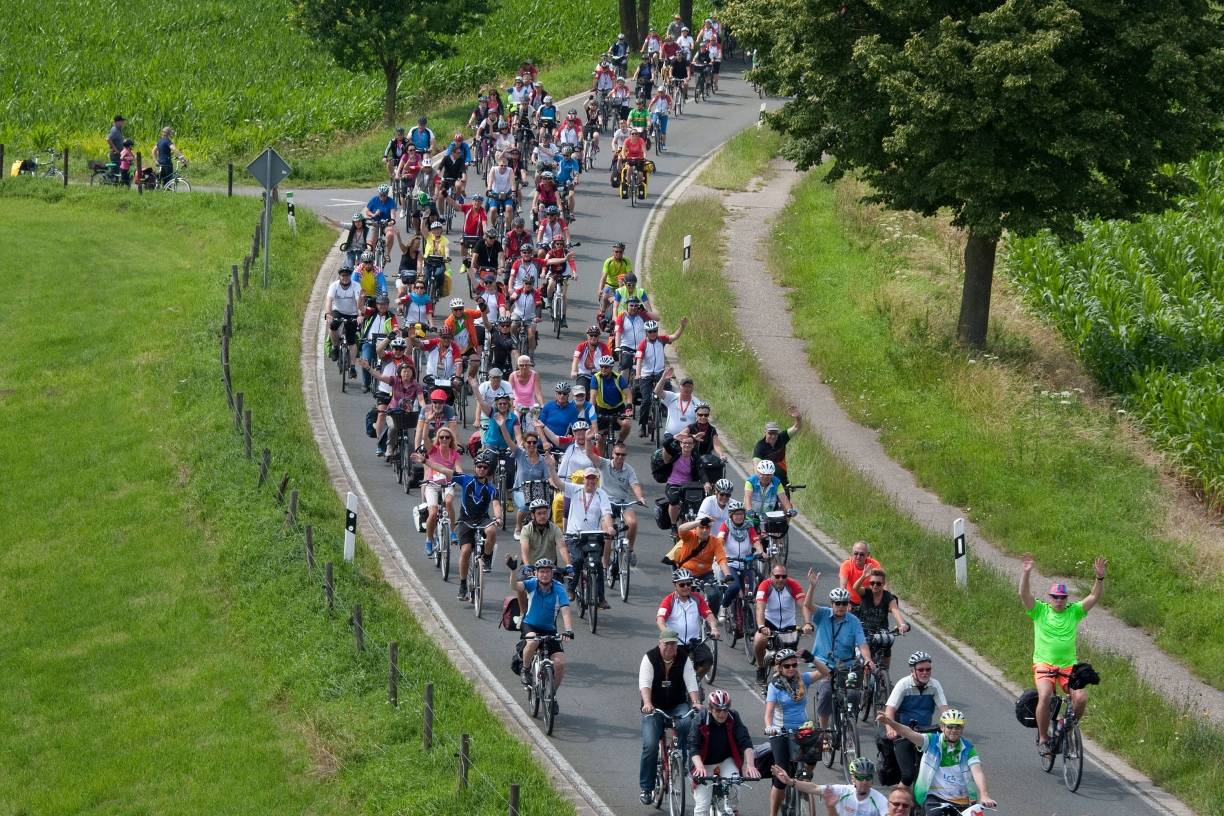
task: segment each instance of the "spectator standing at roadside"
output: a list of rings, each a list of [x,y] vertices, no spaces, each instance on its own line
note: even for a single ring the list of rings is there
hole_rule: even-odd
[[[173,129],[167,126],[162,129],[160,137],[156,144],[154,156],[158,167],[158,178],[160,183],[167,183],[173,175],[173,157],[177,156],[185,160],[184,156],[172,139],[174,133]]]
[[[109,162],[118,164],[120,160],[120,156],[125,138],[124,129],[126,122],[125,118],[121,115],[116,115],[113,119],[112,127],[108,133],[107,140],[109,151]]]

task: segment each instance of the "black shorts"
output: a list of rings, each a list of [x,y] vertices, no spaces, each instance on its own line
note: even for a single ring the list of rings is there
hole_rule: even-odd
[[[480,519],[473,520],[463,519],[457,524],[458,534],[458,539],[461,545],[474,545],[476,536],[476,528],[483,528],[492,524],[492,520],[487,514]]]
[[[345,345],[355,345],[357,337],[358,319],[357,315],[349,316],[341,315],[334,313],[330,323],[330,329],[338,331],[342,330]]]
[[[547,635],[557,635],[557,629],[549,629],[523,624],[522,629],[524,636],[528,634]],[[564,651],[562,643],[558,641],[546,641],[543,646],[546,654],[551,657],[553,655]]]
[[[713,654],[709,647],[704,643],[699,642],[691,646],[684,647],[693,662],[694,666],[703,666],[713,664]]]

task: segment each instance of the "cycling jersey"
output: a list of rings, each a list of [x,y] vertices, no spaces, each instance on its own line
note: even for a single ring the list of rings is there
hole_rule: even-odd
[[[444,236],[439,236],[435,237],[431,232],[425,238],[423,254],[427,257],[446,257],[449,253],[449,244],[448,239]]]
[[[418,152],[427,152],[434,141],[434,133],[428,128],[424,128],[417,126],[410,130],[408,136],[409,140]]]
[[[962,736],[954,746],[947,743],[942,733],[924,734],[925,742],[918,776],[913,787],[913,793],[917,803],[922,804],[929,794],[962,806],[968,806],[972,800],[978,800],[978,790],[970,769],[975,765],[980,765],[980,759],[973,744]]]
[[[538,110],[538,114],[541,124],[548,123],[555,123],[557,119],[557,109],[555,104],[550,105],[543,105]]]
[[[553,400],[546,403],[541,409],[539,419],[551,433],[557,436],[567,435],[569,427],[577,418],[577,408],[571,400],[562,405]]]
[[[462,350],[457,343],[452,342],[449,349],[444,348],[440,339],[435,337],[424,341],[421,348],[427,353],[425,367],[426,375],[431,376],[440,381],[449,381],[454,375],[462,359]]]
[[[662,374],[666,367],[665,347],[672,342],[670,336],[659,334],[657,339],[652,341],[648,338],[642,340],[637,347],[636,359],[641,361],[641,376],[650,376]]]
[[[746,559],[755,552],[754,544],[759,540],[759,534],[755,527],[746,521],[743,525],[736,525],[727,519],[716,532],[724,539],[724,548],[728,558]]]
[[[626,139],[622,147],[623,153],[623,157],[627,160],[640,160],[645,158],[645,152],[646,146],[645,141],[639,136],[634,134]]]
[[[551,216],[541,223],[538,232],[538,242],[551,246],[553,240],[558,237],[562,238],[566,237],[567,224],[564,220],[558,217],[555,218]]]
[[[391,158],[398,162],[404,155],[408,148],[409,141],[406,138],[394,137],[389,142],[384,152],[384,158]]]
[[[781,484],[776,476],[771,476],[770,481],[766,486],[762,487],[760,475],[753,475],[746,480],[746,488],[751,490],[752,496],[750,511],[761,513],[775,510],[779,505],[778,495]]]
[[[494,485],[489,481],[480,482],[474,475],[458,473],[454,475],[452,479],[453,484],[457,486],[459,494],[459,510],[461,519],[472,521],[478,521],[490,516],[492,502],[497,496],[497,491]]]
[[[833,809],[836,816],[885,816],[889,812],[888,801],[884,795],[873,789],[869,789],[866,797],[860,800],[857,796],[854,785],[839,784],[827,786],[832,792],[836,799]]]
[[[635,316],[627,312],[617,317],[616,324],[619,337],[619,345],[623,347],[635,348],[644,340],[646,335],[644,325],[646,319],[639,314]]]
[[[697,511],[697,517],[699,518],[704,515],[711,519],[712,527],[712,531],[717,535],[720,528],[729,518],[726,506],[719,504],[717,495],[709,495],[704,498]]]
[[[562,158],[559,163],[555,176],[558,184],[564,184],[577,177],[581,170],[581,166],[577,159],[572,158]]]
[[[682,600],[675,591],[663,598],[655,617],[664,617],[664,626],[678,633],[681,644],[694,639],[700,639],[703,635],[702,622],[710,613],[710,608],[704,598],[700,595],[692,593],[687,600]]]
[[[375,195],[366,205],[368,210],[373,213],[375,218],[381,220],[391,220],[393,211],[396,207],[396,203],[394,198],[390,196],[384,198],[380,195]]]
[[[547,590],[542,586],[537,578],[532,577],[522,582],[528,598],[528,608],[521,621],[522,626],[531,626],[538,630],[555,631],[555,616],[558,608],[570,606],[568,596],[562,583],[556,580],[550,581]]]
[[[637,287],[631,291],[627,286],[619,286],[613,294],[615,305],[614,313],[618,315],[627,309],[627,303],[629,299],[636,298],[642,303],[644,307],[648,305],[649,297],[644,288]]]
[[[418,295],[414,293],[410,293],[400,301],[404,308],[404,319],[407,324],[421,323],[425,325],[429,325],[429,316],[433,313],[432,301],[427,294]]]
[[[645,108],[639,108],[635,107],[629,114],[629,123],[632,128],[646,128],[649,122],[649,111]]]
[[[361,289],[359,285],[350,284],[346,287],[341,285],[340,281],[334,281],[329,285],[328,296],[331,300],[333,314],[337,314],[352,317],[356,317],[358,313],[358,296]]]
[[[354,271],[353,279],[360,284],[363,294],[368,297],[374,297],[387,293],[387,287],[385,275],[379,270],[371,266],[361,271]]]
[[[896,683],[889,696],[886,705],[893,707],[896,712],[894,719],[901,724],[913,727],[928,727],[934,719],[937,709],[948,704],[941,684],[932,677],[922,688],[915,682],[911,673]]]
[[[603,282],[606,287],[615,288],[622,286],[624,276],[632,272],[632,264],[628,257],[623,257],[618,261],[613,257],[609,257],[604,261],[602,269]]]
[[[1034,627],[1034,639],[1033,662],[1037,664],[1046,664],[1058,667],[1068,667],[1076,664],[1076,632],[1079,622],[1087,614],[1081,602],[1068,603],[1064,612],[1056,613],[1051,605],[1038,599],[1027,613],[1032,620]]]
[[[587,340],[577,346],[573,356],[577,363],[577,374],[594,374],[597,369],[597,362],[599,357],[612,354],[608,344],[600,342],[593,345]]]
[[[381,315],[375,312],[364,323],[360,333],[363,338],[373,338],[377,336],[385,337],[395,332],[397,328],[397,316],[391,313]]]
[[[797,613],[802,604],[805,594],[800,584],[796,581],[788,577],[785,582],[785,588],[781,590],[775,589],[773,578],[764,578],[756,588],[755,599],[757,603],[764,603],[765,607],[764,617],[771,628],[784,628],[800,624]]]
[[[497,424],[491,418],[482,435],[482,443],[484,447],[499,451],[508,450],[509,445]],[[517,416],[512,410],[506,417],[504,422],[506,431],[513,440],[515,434],[515,429],[518,424]]]
[[[609,69],[601,69],[595,71],[595,87],[597,90],[608,91],[612,88],[615,82],[615,75],[613,71]]]
[[[456,321],[454,313],[448,316],[443,323],[444,327],[450,329],[453,335],[454,343],[462,349],[475,348],[477,341],[477,335],[474,319],[482,318],[483,314],[479,309],[469,309],[463,309],[462,321]]]
[[[625,408],[625,403],[623,391],[629,388],[628,380],[622,375],[614,375],[605,378],[601,372],[596,372],[592,378],[592,394],[594,404],[599,411],[609,412]]]

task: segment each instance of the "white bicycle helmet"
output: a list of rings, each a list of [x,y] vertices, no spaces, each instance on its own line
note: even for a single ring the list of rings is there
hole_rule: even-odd
[[[770,476],[774,475],[776,468],[775,464],[770,460],[765,459],[758,462],[755,467],[757,473],[762,476]]]
[[[733,486],[730,480],[725,478],[721,478],[715,483],[714,488],[716,493],[730,494],[733,490]]]
[[[684,581],[692,582],[693,578],[693,575],[691,571],[685,568],[679,568],[674,570],[672,576],[672,583],[678,583]]]
[[[773,662],[780,665],[783,662],[788,659],[797,657],[797,653],[795,650],[788,648],[783,648],[774,654]]]
[[[461,309],[465,307],[465,303],[463,299],[458,297],[450,299],[449,305],[450,309]]]
[[[924,662],[933,662],[931,657],[927,652],[919,650],[909,656],[908,661],[908,666],[913,667]]]
[[[598,367],[613,367],[615,364],[615,360],[612,356],[608,355],[604,355],[599,358],[598,363]]]
[[[849,592],[845,589],[841,587],[834,587],[829,593],[829,600],[834,603],[842,603],[849,602],[851,599]]]
[[[657,321],[653,320],[649,320],[644,322],[644,330],[647,332],[654,332],[659,330],[659,325]]]

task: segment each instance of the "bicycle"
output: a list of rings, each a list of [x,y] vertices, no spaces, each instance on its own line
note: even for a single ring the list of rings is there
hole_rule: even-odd
[[[627,196],[629,199],[631,207],[636,208],[639,197],[639,187],[640,183],[639,176],[639,169],[635,163],[630,163],[627,170],[628,174],[627,181],[628,187]]]
[[[104,163],[100,162],[90,162],[91,175],[89,182],[90,186],[127,186],[123,181],[122,176],[117,163],[111,162]]]
[[[599,608],[598,569],[601,564],[605,538],[603,530],[589,530],[574,534],[566,534],[567,541],[577,541],[578,545],[580,561],[577,574],[574,579],[576,590],[574,594],[579,607],[579,616],[586,619],[592,635],[597,633]]]
[[[653,794],[653,802],[656,809],[660,809],[664,800],[667,799],[669,816],[684,816],[686,803],[686,791],[688,783],[687,764],[687,751],[680,743],[676,729],[676,722],[696,716],[700,709],[692,708],[680,717],[673,717],[656,709],[646,716],[657,716],[664,721],[664,731],[660,738],[656,761],[656,784]]]
[[[23,161],[18,170],[18,176],[29,176],[54,179],[63,184],[64,174],[57,163],[61,156],[54,150],[48,148]],[[45,161],[41,156],[48,157]]]
[[[714,788],[711,796],[710,809],[711,816],[737,816],[737,810],[732,806],[730,793],[734,787],[742,786],[746,789],[750,789],[743,778],[737,774],[732,776],[724,777],[716,773],[702,777],[694,778],[693,785],[710,785]]]
[[[895,628],[890,630],[878,630],[866,634],[871,656],[876,668],[867,674],[864,680],[862,700],[862,720],[868,723],[873,716],[873,712],[883,712],[892,687],[890,676],[882,661],[882,653],[893,644],[897,636],[901,634],[899,629]]]
[[[388,263],[390,259],[387,249],[386,235],[385,231],[387,227],[394,224],[394,219],[376,219],[372,225],[378,238],[375,247],[375,265],[380,269]]]
[[[537,647],[533,657],[529,675],[532,681],[531,685],[526,686],[532,717],[538,717],[542,706],[544,711],[545,731],[547,735],[552,735],[558,708],[555,697],[555,667],[547,648],[551,643],[562,644],[563,636],[559,634],[548,635],[528,634],[525,639],[537,640]]]
[[[1050,700],[1050,721],[1048,739],[1050,750],[1048,754],[1040,757],[1042,767],[1045,772],[1051,772],[1058,756],[1062,755],[1063,775],[1064,783],[1070,792],[1076,792],[1082,780],[1083,762],[1084,757],[1083,742],[1078,717],[1075,712],[1070,697],[1059,694],[1056,680],[1055,688]],[[1044,675],[1056,678],[1057,671],[1047,671]],[[1059,718],[1059,712],[1065,708],[1064,717]]]
[[[630,561],[631,552],[627,535],[628,528],[623,519],[624,509],[643,502],[635,501],[629,502],[611,502],[615,535],[612,546],[611,561],[606,578],[607,586],[611,588],[619,583],[619,593],[623,602],[627,602],[630,588],[632,567]]]
[[[187,159],[176,155],[170,176],[163,181],[159,176],[153,189],[174,192],[191,192],[190,182],[181,174],[187,163]]]
[[[753,641],[757,630],[755,612],[755,590],[756,584],[754,563],[757,559],[750,555],[748,558],[728,558],[728,563],[737,567],[740,575],[740,590],[725,608],[728,631],[731,637],[730,644],[733,649],[738,642],[742,641],[745,654],[751,664],[754,658]]]
[[[775,736],[789,738],[792,747],[789,774],[796,781],[811,781],[813,768],[820,758],[820,742],[828,734],[828,729],[801,728],[799,729],[778,729]],[[807,795],[801,794],[795,786],[790,786],[785,790],[782,805],[779,812],[781,816],[815,816],[815,813],[824,813],[823,805],[818,811],[813,811],[811,800]]]
[[[445,502],[440,497],[438,515],[435,530],[435,548],[434,553],[435,567],[441,569],[443,582],[449,581],[450,572],[452,539],[451,520]],[[450,481],[437,483],[444,495],[450,487]]]
[[[347,324],[357,325],[357,317],[340,315],[339,318],[342,324],[337,330],[341,340],[338,350],[336,362],[339,372],[342,393],[346,392],[350,371],[354,366],[350,347],[345,341],[347,337]]]
[[[687,98],[687,94],[684,87],[684,80],[673,78],[671,81],[671,91],[670,95],[673,100],[672,111],[674,115],[678,116],[682,114],[684,104]]]
[[[558,340],[561,335],[562,325],[566,319],[565,309],[566,299],[566,290],[568,283],[568,277],[562,276],[555,280],[551,309],[552,313],[554,335]]]
[[[847,667],[839,666],[831,668],[828,679],[831,684],[833,713],[829,721],[829,752],[824,758],[826,767],[832,769],[839,753],[843,779],[846,784],[852,784],[849,766],[861,753],[861,745],[856,726],[860,695],[859,685],[861,681],[860,669],[856,662]],[[814,706],[818,695],[813,695]]]
[[[797,651],[798,644],[802,634],[796,625],[792,625],[779,629],[771,629],[766,642],[764,657],[764,667],[773,666],[774,655],[783,648],[787,648]],[[753,651],[750,655],[750,664],[756,658]]]
[[[460,524],[474,527],[475,539],[469,559],[467,575],[467,583],[471,601],[475,615],[478,619],[482,617],[484,593],[484,546],[486,539],[484,526],[475,526],[461,520]]]
[[[411,477],[405,478],[405,473],[411,474],[412,463],[409,458],[412,452],[416,426],[419,415],[417,411],[394,410],[388,412],[387,417],[394,424],[395,436],[391,445],[395,459],[397,483],[405,485],[405,492],[410,493]]]

